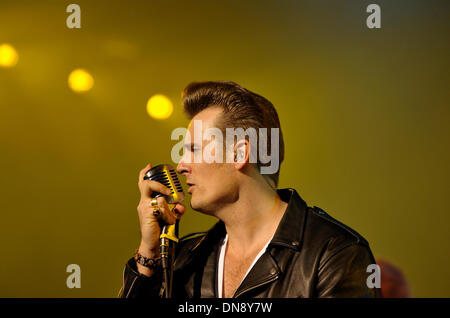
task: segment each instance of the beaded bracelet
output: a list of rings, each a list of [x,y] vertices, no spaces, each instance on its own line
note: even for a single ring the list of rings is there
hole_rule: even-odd
[[[160,257],[158,258],[148,258],[142,255],[136,250],[134,257],[134,259],[136,262],[137,263],[148,268],[153,269],[160,263]]]

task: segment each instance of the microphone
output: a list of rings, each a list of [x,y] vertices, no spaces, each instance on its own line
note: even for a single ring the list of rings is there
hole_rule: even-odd
[[[171,225],[167,224],[163,225],[160,236],[160,247],[161,263],[163,271],[164,281],[164,294],[165,298],[170,298],[172,289],[173,259],[174,257],[175,247],[178,242],[179,219],[175,224]],[[170,189],[172,193],[168,196],[155,192],[151,193],[151,198],[165,197],[170,209],[177,203],[181,203],[184,199],[184,193],[176,172],[173,167],[167,164],[162,164],[154,167],[147,171],[144,176],[144,180],[151,180],[156,181],[164,185]]]

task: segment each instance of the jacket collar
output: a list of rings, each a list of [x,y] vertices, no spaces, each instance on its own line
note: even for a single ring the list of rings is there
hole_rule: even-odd
[[[277,190],[277,191],[282,201],[288,202],[288,206],[271,241],[269,245],[272,246],[282,246],[291,248],[297,251],[301,249],[301,244],[303,240],[303,236],[306,213],[307,206],[306,202],[302,199],[294,189],[289,188],[287,189],[283,189]]]

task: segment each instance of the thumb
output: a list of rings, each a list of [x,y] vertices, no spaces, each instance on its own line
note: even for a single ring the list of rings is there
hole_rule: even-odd
[[[186,210],[186,208],[181,203],[177,203],[173,209],[173,213],[174,211],[176,215],[177,214],[180,218],[180,216],[184,215],[184,214]]]

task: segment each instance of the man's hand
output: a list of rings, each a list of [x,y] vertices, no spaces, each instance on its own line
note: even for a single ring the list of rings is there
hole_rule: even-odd
[[[139,217],[141,234],[141,240],[138,252],[145,257],[154,258],[159,257],[159,253],[160,243],[159,239],[161,230],[159,222],[160,220],[167,224],[173,224],[185,213],[185,207],[181,204],[177,203],[173,210],[170,209],[165,198],[161,197],[157,198],[158,208],[161,214],[157,217],[153,215],[154,208],[152,207],[151,200],[152,200],[151,195],[154,191],[166,195],[171,195],[171,190],[162,184],[152,180],[144,180],[145,173],[152,167],[150,163],[147,166],[140,171],[139,176],[138,184],[141,196],[137,209]],[[151,276],[153,272],[152,270],[144,266],[137,264],[139,272],[147,276]]]

